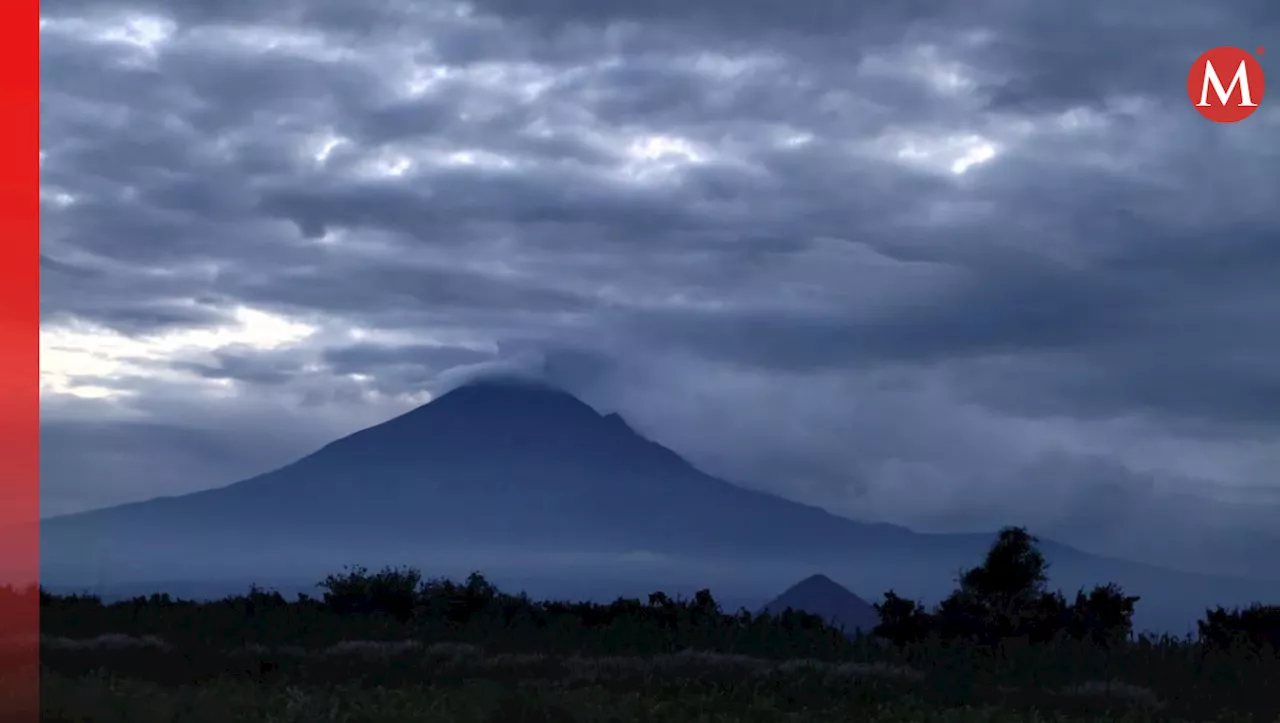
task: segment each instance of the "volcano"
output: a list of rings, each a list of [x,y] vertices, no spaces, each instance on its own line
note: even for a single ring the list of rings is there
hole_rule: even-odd
[[[533,560],[604,560],[590,574],[602,574],[602,567],[645,564],[647,580],[669,574],[672,561],[695,562],[727,579],[749,580],[759,591],[777,590],[799,567],[833,569],[865,591],[894,588],[906,594],[936,598],[951,589],[957,569],[979,562],[992,534],[928,535],[891,525],[859,522],[781,497],[740,487],[700,471],[671,450],[640,435],[617,414],[603,414],[563,390],[532,381],[490,380],[463,385],[406,414],[338,440],[285,467],[221,488],[47,519],[41,522],[41,561],[44,578],[80,584],[103,580],[182,580],[328,572],[343,564],[414,564],[428,569],[443,560],[519,567]],[[1054,582],[1067,589],[1113,580],[1140,595],[1166,595],[1197,615],[1209,602],[1247,602],[1278,591],[1254,582],[1195,575],[1097,557],[1046,541],[1043,548],[1054,565]]]

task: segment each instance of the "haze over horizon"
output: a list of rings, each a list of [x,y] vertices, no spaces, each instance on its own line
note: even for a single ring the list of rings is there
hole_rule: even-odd
[[[1280,5],[1259,2],[1129,4],[903,3],[879,7],[785,2],[554,2],[227,2],[178,5],[147,0],[45,0],[41,12],[41,496],[46,516],[226,485],[289,463],[340,437],[412,409],[474,375],[523,370],[563,387],[718,476],[858,520],[883,520],[925,531],[988,531],[1018,523],[1092,552],[1191,569],[1231,570],[1280,537],[1280,212],[1279,103],[1270,97],[1243,123],[1209,124],[1188,105],[1183,83],[1193,58],[1214,44],[1256,48],[1280,32]]]

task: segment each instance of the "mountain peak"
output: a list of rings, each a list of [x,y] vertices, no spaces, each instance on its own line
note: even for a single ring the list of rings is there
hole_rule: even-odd
[[[525,392],[557,393],[572,397],[568,392],[553,384],[542,379],[527,375],[513,374],[491,374],[474,378],[453,388],[443,396],[466,390],[504,391],[514,393]]]
[[[541,380],[511,375],[481,377],[453,388],[422,405],[380,424],[361,430],[329,444],[319,451],[325,464],[335,464],[335,454],[347,466],[419,463],[431,467],[431,457],[450,457],[470,452],[474,459],[489,459],[518,447],[530,452],[539,448],[548,450],[580,437],[591,439],[610,427],[596,410],[567,391]]]
[[[529,378],[504,376],[478,379],[456,387],[409,414],[428,413],[435,415],[450,415],[458,418],[473,417],[539,420],[544,424],[571,419],[599,422],[601,416],[595,409],[564,389],[543,381]]]
[[[871,605],[851,591],[822,574],[814,574],[793,585],[763,608],[764,612],[775,614],[791,609],[817,615],[829,623],[843,628],[848,632],[872,629],[878,622],[878,614]]]
[[[847,590],[830,578],[825,575],[818,573],[805,578],[793,586],[791,590],[802,589],[807,589],[811,590],[826,589],[830,590],[834,589],[847,592]]]
[[[574,395],[562,388],[543,380],[516,376],[495,376],[476,379],[456,387],[438,396],[435,402],[451,397],[503,396],[509,398],[569,399],[578,401]]]

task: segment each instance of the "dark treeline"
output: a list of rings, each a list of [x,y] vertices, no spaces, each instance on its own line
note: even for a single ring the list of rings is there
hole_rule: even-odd
[[[259,589],[213,602],[185,601],[161,593],[110,604],[88,595],[57,595],[40,590],[44,632],[63,635],[96,634],[104,631],[175,635],[181,638],[204,634],[203,644],[215,643],[219,635],[272,642],[328,642],[344,633],[380,637],[429,628],[460,634],[469,628],[554,631],[577,638],[626,628],[627,634],[608,652],[663,652],[702,645],[770,657],[793,655],[832,657],[846,651],[848,638],[816,617],[795,610],[776,615],[722,610],[708,589],[682,600],[657,592],[644,599],[620,599],[608,604],[533,600],[525,595],[502,592],[477,573],[461,582],[426,578],[414,568],[352,569],[327,577],[317,585],[323,594],[290,600],[278,593]],[[997,647],[1013,640],[1036,645],[1067,639],[1105,648],[1133,644],[1132,617],[1139,600],[1112,583],[1076,593],[1073,601],[1047,588],[1048,566],[1033,537],[1020,527],[1003,529],[980,565],[960,573],[957,590],[931,610],[889,591],[876,607],[882,621],[871,634],[898,647],[961,643]],[[1273,654],[1280,649],[1280,607],[1257,604],[1247,609],[1210,609],[1199,622],[1198,641],[1180,641],[1218,650],[1231,649]],[[189,627],[196,616],[206,624]]]
[[[476,644],[495,652],[531,652],[597,655],[654,655],[688,650],[705,650],[773,658],[842,659],[856,642],[816,616],[789,610],[777,615],[755,615],[747,611],[725,612],[705,589],[687,600],[654,592],[646,600],[622,599],[607,603],[532,600],[528,595],[504,593],[476,572],[463,581],[424,578],[416,568],[389,568],[374,572],[357,566],[321,581],[322,596],[299,595],[291,600],[274,591],[258,589],[215,601],[190,601],[157,594],[106,604],[94,596],[41,593],[42,633],[79,639],[107,633],[157,637],[182,647],[225,648],[251,644],[320,648],[351,640],[413,640]]]
[[[1131,621],[1138,599],[1107,583],[1069,598],[1047,589],[1047,566],[1032,537],[1020,528],[1004,529],[979,565],[958,575],[956,591],[932,609],[888,591],[877,607],[881,620],[875,630],[849,636],[815,616],[791,610],[775,615],[723,610],[708,590],[683,600],[655,592],[644,599],[620,599],[608,604],[536,600],[499,590],[478,573],[462,581],[426,578],[416,568],[350,569],[320,581],[317,594],[290,598],[261,588],[215,601],[180,600],[161,593],[108,604],[91,595],[57,595],[40,590],[43,668],[59,676],[93,676],[96,670],[171,686],[245,676],[254,681],[286,680],[291,684],[413,685],[450,676],[514,676],[514,666],[533,665],[543,679],[572,674],[573,660],[664,659],[685,653],[771,661],[817,661],[827,665],[906,667],[921,676],[898,692],[945,705],[985,704],[1039,709],[1064,705],[1064,696],[1043,693],[1121,682],[1158,698],[1165,713],[1206,721],[1224,709],[1280,713],[1280,704],[1269,691],[1280,688],[1280,607],[1259,605],[1241,610],[1208,610],[1193,638],[1134,636]],[[438,656],[460,646],[496,662],[439,667]],[[737,669],[727,663],[718,669],[725,686],[745,685],[727,672]],[[378,651],[373,658],[352,659],[340,650]],[[809,685],[800,671],[793,685]],[[34,589],[0,594],[38,594]]]
[[[1139,597],[1126,595],[1119,585],[1108,583],[1077,592],[1070,603],[1061,592],[1047,589],[1049,565],[1036,545],[1038,541],[1023,528],[1011,527],[1001,531],[982,564],[960,573],[957,589],[931,611],[918,602],[902,598],[890,590],[875,607],[881,619],[875,634],[900,646],[931,640],[997,646],[1004,641],[1019,640],[1035,645],[1068,638],[1106,649],[1134,643],[1132,620]],[[1275,655],[1280,649],[1280,606],[1257,603],[1247,608],[1229,610],[1219,607],[1208,611],[1198,622],[1198,644],[1206,649]]]

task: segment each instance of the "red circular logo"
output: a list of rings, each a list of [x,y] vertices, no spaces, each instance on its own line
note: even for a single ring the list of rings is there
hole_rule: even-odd
[[[1191,66],[1187,83],[1188,96],[1193,106],[1202,115],[1212,121],[1220,123],[1233,123],[1245,119],[1256,110],[1265,93],[1265,79],[1261,65],[1255,57],[1242,49],[1229,46],[1212,48],[1200,55]]]

